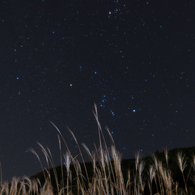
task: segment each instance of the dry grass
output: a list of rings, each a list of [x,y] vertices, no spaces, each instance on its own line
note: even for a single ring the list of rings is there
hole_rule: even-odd
[[[169,168],[169,158],[167,148],[164,153],[166,161],[165,167],[163,164],[155,155],[152,156],[153,162],[144,175],[145,163],[140,157],[140,152],[137,153],[135,159],[135,169],[133,170],[128,169],[126,173],[126,181],[124,178],[124,174],[121,166],[122,156],[117,150],[111,134],[108,128],[106,128],[107,131],[112,143],[109,149],[106,143],[98,117],[97,107],[94,105],[95,109],[93,112],[98,125],[99,144],[98,148],[95,144],[95,151],[91,152],[83,142],[82,145],[89,157],[92,167],[92,174],[90,177],[78,142],[72,131],[68,129],[77,144],[79,151],[79,155],[82,159],[82,165],[84,168],[81,167],[81,163],[77,160],[77,156],[73,157],[59,129],[51,122],[58,132],[59,133],[58,137],[61,165],[61,172],[58,176],[52,156],[49,148],[45,148],[39,143],[38,143],[45,157],[47,165],[47,168],[44,168],[38,154],[31,148],[30,150],[38,159],[44,175],[44,182],[39,181],[39,179],[31,179],[25,176],[21,179],[13,177],[11,184],[2,181],[1,163],[0,166],[1,181],[0,186],[0,195],[51,195],[56,194],[61,195],[70,195],[74,194],[81,195],[127,195],[158,194],[165,195],[194,194],[192,189],[188,187],[187,183],[190,178],[195,183],[195,176],[190,176],[190,171],[195,169],[195,156],[193,158],[190,170],[187,177],[184,175],[187,161],[186,161],[185,156],[180,153],[177,154],[178,165],[182,175],[184,186],[182,190],[178,188],[179,184],[178,182],[173,180],[172,172]],[[62,155],[61,143],[61,139],[66,147],[66,153]],[[73,179],[73,170],[76,176]],[[52,166],[52,169],[48,168]]]

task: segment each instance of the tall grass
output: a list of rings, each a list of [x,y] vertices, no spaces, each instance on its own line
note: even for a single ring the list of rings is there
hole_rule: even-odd
[[[164,152],[166,162],[165,166],[154,154],[152,157],[152,164],[146,169],[144,160],[140,156],[139,152],[136,153],[135,160],[135,166],[133,170],[128,169],[124,174],[121,164],[122,160],[122,155],[117,150],[112,136],[107,126],[106,129],[111,141],[111,146],[108,147],[99,121],[97,108],[95,104],[93,113],[95,117],[98,127],[99,144],[97,147],[94,143],[94,151],[91,151],[83,142],[82,145],[90,160],[92,169],[90,174],[85,162],[80,146],[72,131],[68,129],[75,141],[79,150],[79,155],[75,157],[73,157],[67,144],[59,129],[51,122],[58,132],[59,133],[58,137],[61,167],[60,175],[57,171],[52,155],[49,148],[44,148],[39,142],[38,144],[42,151],[45,157],[47,167],[44,167],[38,155],[34,149],[30,148],[30,150],[38,159],[43,172],[44,180],[41,180],[37,178],[30,178],[25,176],[21,179],[13,177],[11,183],[3,182],[2,177],[1,163],[0,166],[1,181],[0,186],[0,195],[54,195],[52,194],[61,195],[70,195],[74,194],[81,195],[141,195],[148,194],[150,195],[155,194],[164,195],[195,194],[195,190],[189,187],[187,182],[190,180],[195,184],[195,175],[191,175],[191,171],[195,169],[195,158],[194,156],[190,166],[190,171],[186,174],[186,170],[187,162],[185,156],[180,153],[177,154],[178,167],[180,168],[183,180],[184,188],[179,189],[179,183],[173,180],[173,174],[170,168],[167,148]],[[61,140],[62,140],[66,147],[66,151],[63,155]],[[83,159],[81,164],[77,158],[79,156]]]

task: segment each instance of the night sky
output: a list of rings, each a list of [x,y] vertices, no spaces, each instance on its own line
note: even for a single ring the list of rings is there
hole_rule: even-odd
[[[56,129],[51,125],[50,120],[59,128],[69,147],[74,157],[79,153],[75,142],[67,130],[67,126],[72,130],[80,144],[84,142],[93,152],[94,142],[98,145],[98,136],[97,125],[92,111],[96,102],[98,110],[99,118],[109,146],[110,140],[105,129],[106,124],[112,134],[117,148],[123,155],[124,159],[134,158],[135,151],[140,150],[143,157],[152,154],[157,150],[162,151],[166,146],[169,150],[174,148],[195,146],[195,30],[194,5],[193,1],[163,0],[154,1],[134,0],[70,0],[5,0],[0,3],[0,29],[1,36],[0,55],[0,158],[4,180],[10,181],[13,176],[33,175],[41,171],[41,167],[35,155],[27,150],[31,147],[36,150],[45,166],[45,161],[37,142],[41,143],[45,147],[50,147],[56,166],[60,165],[60,155]],[[62,143],[64,153],[66,148]],[[90,160],[86,157],[86,161]]]

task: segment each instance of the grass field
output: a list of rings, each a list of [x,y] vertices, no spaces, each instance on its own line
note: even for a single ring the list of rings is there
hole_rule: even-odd
[[[162,161],[155,155],[151,155],[152,163],[146,165],[146,162],[140,158],[140,152],[136,154],[135,160],[132,170],[131,167],[124,169],[121,165],[122,159],[121,155],[117,150],[111,134],[108,128],[106,128],[111,140],[111,146],[107,146],[98,117],[97,107],[95,106],[94,115],[98,124],[99,146],[95,146],[94,151],[92,151],[83,143],[82,145],[87,153],[91,162],[90,165],[86,164],[78,142],[72,131],[68,129],[77,144],[79,151],[79,155],[82,159],[82,163],[79,162],[77,158],[72,156],[68,146],[65,141],[59,129],[51,122],[58,131],[58,136],[61,164],[60,171],[56,169],[49,147],[45,149],[40,143],[39,145],[45,157],[48,168],[44,168],[38,154],[31,148],[30,150],[38,159],[42,168],[42,178],[34,177],[30,178],[24,176],[20,181],[20,178],[13,178],[10,184],[3,182],[1,176],[0,195],[28,195],[39,194],[50,195],[54,194],[58,195],[65,194],[70,195],[74,194],[81,195],[138,195],[149,194],[147,195],[157,194],[166,195],[187,194],[195,194],[195,189],[194,185],[195,181],[195,156],[192,155],[192,159],[187,159],[181,151],[176,154],[176,164],[169,164],[169,153],[166,149],[164,152],[164,161]],[[173,169],[176,165],[181,173],[178,173],[179,177],[175,179]],[[62,155],[61,146],[61,142],[66,145],[66,153]]]

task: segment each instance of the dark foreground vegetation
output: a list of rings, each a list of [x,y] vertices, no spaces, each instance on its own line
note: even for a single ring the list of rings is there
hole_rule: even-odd
[[[98,118],[96,104],[94,114],[98,125],[99,147],[95,146],[95,151],[91,152],[84,143],[82,144],[88,155],[90,160],[89,164],[84,161],[80,146],[72,131],[68,129],[72,135],[79,149],[79,155],[82,159],[82,163],[77,160],[79,159],[73,157],[59,129],[52,123],[59,133],[58,137],[61,160],[61,166],[55,168],[53,159],[49,149],[45,149],[40,143],[39,145],[46,159],[47,167],[43,167],[42,163],[37,153],[32,149],[29,150],[35,154],[39,161],[42,168],[42,172],[30,177],[17,178],[13,178],[11,184],[1,181],[0,190],[0,195],[40,195],[38,194],[51,195],[55,194],[58,195],[73,195],[71,194],[80,195],[145,195],[160,194],[164,195],[195,194],[195,147],[185,148],[177,148],[173,150],[160,153],[157,151],[151,156],[142,159],[139,152],[136,154],[135,159],[123,160],[116,148],[112,136],[107,127],[107,133],[109,134],[111,141],[111,147],[107,146]],[[61,142],[65,143],[66,153],[62,155],[61,146]]]

